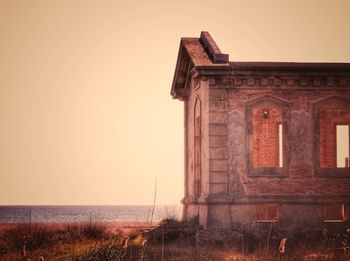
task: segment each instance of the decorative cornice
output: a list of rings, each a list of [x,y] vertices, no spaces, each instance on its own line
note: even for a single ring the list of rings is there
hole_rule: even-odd
[[[305,89],[323,89],[346,88],[350,88],[350,75],[346,76],[321,76],[317,75],[313,76],[298,75],[300,76],[292,75],[232,75],[230,76],[214,77],[215,81],[217,87],[226,88],[241,88],[245,89],[264,88],[275,88],[286,89],[290,88]]]

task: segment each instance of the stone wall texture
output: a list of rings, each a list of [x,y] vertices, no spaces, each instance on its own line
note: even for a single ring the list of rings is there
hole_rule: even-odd
[[[235,224],[257,224],[259,204],[275,204],[278,208],[278,226],[294,229],[305,225],[316,226],[324,225],[324,208],[330,204],[344,204],[347,217],[350,213],[350,176],[318,176],[318,168],[334,168],[335,138],[335,124],[350,124],[350,90],[345,85],[340,88],[318,88],[317,81],[304,82],[295,77],[291,80],[281,81],[277,87],[261,81],[240,81],[236,79],[226,82],[222,77],[214,78],[200,77],[195,81],[195,75],[190,81],[188,96],[185,101],[185,178],[184,219],[195,219],[205,227],[229,227]],[[199,177],[195,173],[195,139],[199,136],[195,132],[195,117],[201,114],[200,163],[200,180],[201,184],[200,195],[196,194],[196,181]],[[278,130],[280,123],[283,127],[283,168],[280,168],[279,156],[280,142]],[[261,175],[251,175],[250,168],[265,170]],[[275,169],[283,169],[282,173],[272,171]],[[200,102],[200,114],[197,106]],[[350,224],[344,220],[343,225]],[[237,88],[237,82],[242,84]]]
[[[315,131],[315,118],[312,112],[312,102],[334,95],[334,91],[315,91],[297,90],[293,89],[289,90],[248,90],[242,90],[228,89],[228,126],[229,140],[228,145],[229,159],[229,174],[235,181],[230,184],[232,192],[233,187],[243,187],[244,193],[248,195],[275,194],[289,194],[293,195],[316,194],[350,194],[350,177],[341,179],[337,178],[320,178],[315,175],[314,157],[315,149],[314,143]],[[246,155],[247,153],[247,147],[245,143],[247,134],[247,122],[245,112],[245,103],[252,99],[266,96],[267,95],[289,100],[291,105],[290,109],[289,136],[289,148],[290,159],[288,176],[283,178],[279,177],[249,177]],[[349,94],[342,93],[343,97],[350,98]],[[242,183],[237,185],[238,180]],[[333,120],[338,119],[335,116]]]
[[[229,62],[229,56],[222,53],[208,32],[202,32],[200,38],[186,37],[181,39],[171,92],[172,97],[184,101],[185,113],[185,168],[185,196],[183,200],[185,219],[195,219],[205,227],[231,227],[235,224],[254,224],[263,225],[268,223],[286,228],[296,228],[306,226],[324,226],[329,224],[325,216],[338,218],[337,225],[349,226],[350,198],[350,168],[346,167],[340,168],[336,166],[336,125],[350,125],[350,63],[305,63],[283,62]],[[345,147],[344,164],[348,154]],[[328,213],[343,210],[333,215]]]

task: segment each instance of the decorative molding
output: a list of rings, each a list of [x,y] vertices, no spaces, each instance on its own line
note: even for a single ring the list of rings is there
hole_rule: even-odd
[[[306,76],[302,75],[298,76],[292,75],[276,75],[272,76],[252,75],[236,75],[234,76],[215,77],[216,84],[218,87],[229,88],[272,88],[270,87],[283,89],[286,88],[328,88],[350,88],[350,76]]]
[[[247,195],[241,196],[219,195],[210,195],[199,197],[201,198],[186,197],[181,200],[182,204],[186,205],[199,204],[207,205],[210,204],[253,204],[268,203],[291,204],[303,204],[320,205],[336,203],[350,204],[350,194],[329,195],[321,194],[308,194],[298,195],[287,195],[283,194],[273,195],[269,194],[263,195]]]
[[[209,81],[209,86],[217,88],[234,89],[287,89],[332,89],[330,90],[339,89],[350,89],[350,75],[307,75],[303,74],[297,75],[276,74],[272,75],[270,74],[266,75],[260,74],[248,74],[212,76],[199,75],[193,70],[190,72],[194,75],[193,80],[195,90],[200,85],[200,81]],[[174,95],[176,93],[176,98],[180,96],[184,97],[188,96],[187,91],[188,87],[176,87],[173,91]]]
[[[209,86],[215,86],[216,84],[216,82],[215,78],[210,78],[209,81]]]
[[[199,89],[201,86],[200,81],[197,76],[195,77],[193,77],[193,85],[195,90]]]

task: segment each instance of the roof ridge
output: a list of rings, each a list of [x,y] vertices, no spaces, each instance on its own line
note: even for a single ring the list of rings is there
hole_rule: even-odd
[[[229,56],[230,55],[221,53],[220,49],[219,48],[209,33],[210,32],[204,31],[202,31],[200,35],[200,36],[199,40],[204,49],[213,63],[228,63],[229,61]]]

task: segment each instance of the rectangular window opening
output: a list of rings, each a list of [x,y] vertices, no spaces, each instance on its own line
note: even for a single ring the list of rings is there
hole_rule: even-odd
[[[283,121],[283,114],[281,109],[277,108],[254,108],[252,118],[252,164],[254,168],[270,168],[283,167]]]
[[[336,125],[336,167],[339,168],[349,168],[349,125]]]
[[[350,155],[349,150],[350,146],[349,145],[350,140],[349,133],[350,129],[349,125],[350,119],[350,109],[344,108],[321,108],[318,113],[319,121],[319,167],[322,169],[332,169],[333,172],[338,170],[339,173],[348,173],[347,168],[349,168],[349,159]]]
[[[263,205],[258,205],[256,206],[257,216],[257,222],[278,222],[279,218],[279,205],[275,204],[261,204]]]
[[[330,205],[326,205],[324,208],[324,221],[327,222],[342,222],[346,220],[345,212],[345,208],[344,204],[334,204]]]

